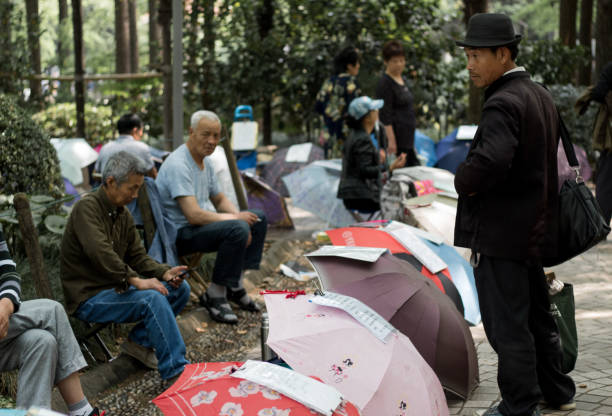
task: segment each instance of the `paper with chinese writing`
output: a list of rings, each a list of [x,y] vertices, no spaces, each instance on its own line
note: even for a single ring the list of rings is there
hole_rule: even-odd
[[[415,257],[432,273],[437,273],[447,268],[449,266],[418,238],[408,227],[393,229],[395,230],[387,231],[410,252]]]
[[[248,360],[235,372],[231,374],[232,377],[241,378],[265,386],[297,401],[314,410],[327,416],[331,416],[334,411],[340,404],[342,400],[342,396],[335,388],[294,371],[274,364],[258,361]]]
[[[326,245],[313,252],[306,254],[305,257],[331,256],[340,257],[369,262],[374,263],[389,249],[385,248],[357,247],[358,246],[342,246]]]
[[[388,336],[396,330],[392,325],[376,312],[368,306],[360,301],[354,298],[332,292],[326,292],[324,296],[316,296],[310,299],[310,302],[320,305],[332,307],[344,310],[352,316],[365,327],[375,336],[380,340],[385,343]]]

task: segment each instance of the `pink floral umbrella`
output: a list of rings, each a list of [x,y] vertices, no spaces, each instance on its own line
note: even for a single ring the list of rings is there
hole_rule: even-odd
[[[243,362],[217,362],[215,363],[201,363],[187,365],[184,371],[176,382],[167,390],[152,400],[166,416],[176,415],[185,416],[309,416],[318,414],[300,403],[262,385],[246,380],[233,377],[229,375],[241,366]],[[355,406],[344,401],[332,416],[360,416]]]
[[[364,415],[378,416],[382,415],[403,416],[440,416],[449,414],[441,384],[433,371],[405,335],[395,331],[384,342],[375,337],[371,332],[345,311],[335,308],[317,305],[309,301],[313,296],[299,296],[294,299],[281,295],[268,294],[264,296],[270,321],[270,328],[267,344],[296,371],[306,375],[312,375],[333,386],[347,399],[359,407]]]

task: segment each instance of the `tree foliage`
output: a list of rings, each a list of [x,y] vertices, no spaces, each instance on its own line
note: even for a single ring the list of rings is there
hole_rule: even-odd
[[[362,53],[362,62],[359,81],[365,94],[373,95],[376,82],[383,70],[381,54],[382,43],[394,38],[404,41],[407,53],[407,75],[411,82],[417,101],[421,118],[433,123],[448,108],[443,106],[440,110],[434,105],[423,106],[423,102],[434,103],[440,96],[448,97],[447,103],[454,103],[456,90],[447,88],[462,76],[447,72],[451,79],[449,83],[440,83],[440,65],[445,52],[456,53],[450,37],[443,29],[444,21],[437,12],[437,0],[402,0],[381,3],[373,0],[345,0],[333,2],[323,1],[273,0],[273,22],[262,22],[262,12],[271,1],[259,0],[225,1],[219,4],[213,22],[205,22],[203,10],[208,3],[204,0],[193,0],[184,41],[186,53],[187,111],[200,107],[202,90],[205,88],[214,109],[227,119],[238,104],[251,104],[261,113],[261,104],[271,99],[278,128],[293,127],[294,132],[311,132],[315,118],[313,110],[316,94],[322,83],[332,73],[331,63],[335,54],[347,44],[355,45]],[[207,47],[204,32],[207,23],[214,30],[216,48]],[[266,28],[264,37],[261,28]]]
[[[55,150],[49,141],[49,137],[24,109],[20,107],[14,99],[0,93],[0,149],[0,194],[13,194],[19,192],[24,192],[29,194],[42,193],[60,195],[60,177],[59,164]]]

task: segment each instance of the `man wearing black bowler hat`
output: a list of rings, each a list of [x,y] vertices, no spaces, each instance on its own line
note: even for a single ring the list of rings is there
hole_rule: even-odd
[[[502,14],[476,14],[469,19],[466,39],[455,43],[464,48],[470,77],[477,87],[486,88],[481,121],[466,159],[458,168],[455,178],[455,186],[459,196],[455,229],[455,245],[470,248],[484,328],[490,343],[498,355],[498,382],[502,401],[485,412],[485,416],[540,416],[538,402],[543,399],[551,407],[562,410],[575,409],[573,380],[561,372],[561,352],[558,329],[549,311],[550,306],[541,258],[556,251],[557,175],[557,148],[559,137],[559,121],[557,111],[550,95],[543,87],[531,81],[525,69],[515,64],[521,36],[515,34],[510,18]]]

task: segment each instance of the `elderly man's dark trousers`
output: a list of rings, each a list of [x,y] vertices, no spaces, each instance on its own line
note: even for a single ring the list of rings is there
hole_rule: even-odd
[[[550,312],[550,304],[542,266],[531,262],[496,258],[481,255],[479,265],[474,270],[483,324],[489,342],[498,355],[498,383],[502,398],[499,409],[504,416],[530,416],[542,397],[549,403],[558,405],[569,402],[575,394],[575,386],[573,380],[561,371],[561,348],[558,328]]]
[[[211,223],[203,226],[189,226],[179,229],[176,242],[179,257],[196,252],[217,252],[212,281],[217,284],[234,289],[239,285],[242,271],[246,269],[259,269],[267,228],[267,219],[262,211],[254,209],[250,210],[261,219],[250,227],[244,220],[230,220]],[[247,248],[247,240],[250,232],[252,239],[251,243]]]

